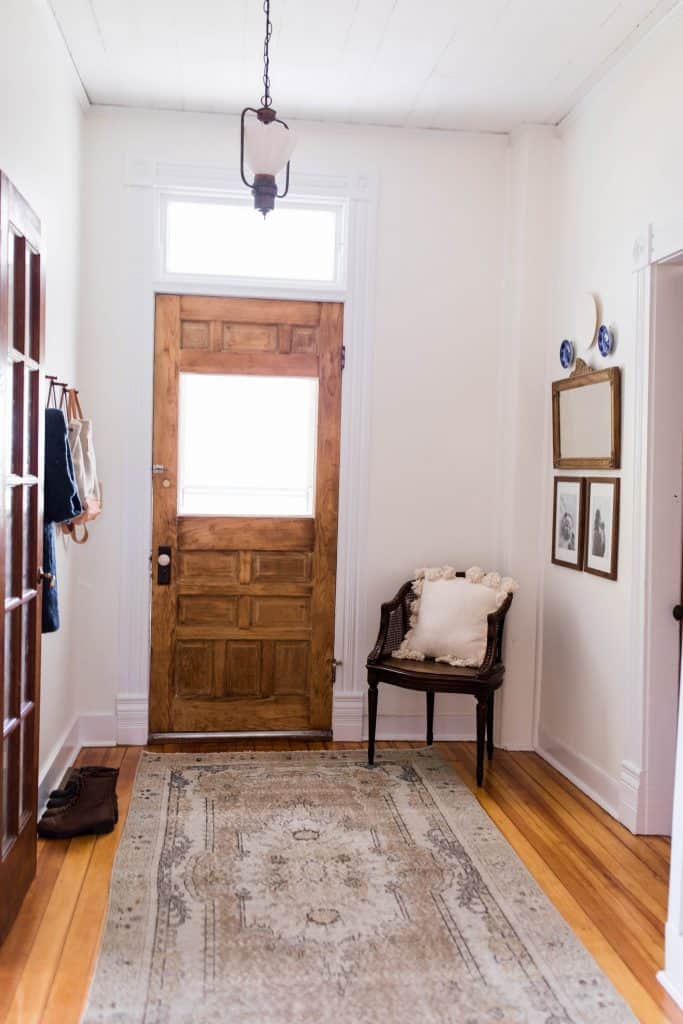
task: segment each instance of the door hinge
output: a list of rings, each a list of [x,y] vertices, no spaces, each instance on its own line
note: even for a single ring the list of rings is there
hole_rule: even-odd
[[[334,685],[336,681],[337,671],[337,667],[342,665],[342,662],[335,659],[333,659],[332,663],[331,676],[332,684]]]
[[[346,346],[342,344],[340,355],[340,364],[342,372],[345,368],[346,362]]]

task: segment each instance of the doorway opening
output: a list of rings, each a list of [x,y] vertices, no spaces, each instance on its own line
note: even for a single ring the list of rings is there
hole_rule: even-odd
[[[652,357],[650,370],[649,479],[647,501],[649,543],[646,604],[648,621],[647,635],[650,687],[650,695],[646,705],[645,733],[646,737],[645,816],[646,831],[671,836],[681,661],[681,619],[683,615],[683,407],[680,396],[683,379],[683,253],[653,265],[651,284]]]

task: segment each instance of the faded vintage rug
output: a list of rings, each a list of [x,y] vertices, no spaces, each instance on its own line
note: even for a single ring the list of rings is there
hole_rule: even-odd
[[[368,769],[362,752],[144,755],[114,870],[108,918],[85,1021],[130,1024],[427,1024],[625,1024],[636,1019],[455,772],[433,750],[381,751],[375,769]]]

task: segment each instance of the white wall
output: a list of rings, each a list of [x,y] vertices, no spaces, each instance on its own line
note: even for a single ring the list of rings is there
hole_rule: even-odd
[[[2,32],[0,36],[0,166],[40,216],[46,245],[46,371],[68,381],[75,381],[77,351],[80,226],[81,134],[84,98],[45,0],[4,0],[2,7]],[[77,635],[74,620],[77,610],[73,604],[74,572],[79,552],[58,552],[58,576],[63,625],[60,631],[44,638],[43,659],[40,760],[41,769],[51,763],[55,747],[60,744],[76,713],[73,671],[73,653]]]
[[[608,806],[625,816],[632,803],[644,764],[634,732],[640,728],[639,708],[629,698],[633,666],[631,646],[632,629],[642,629],[642,623],[630,624],[631,593],[643,583],[632,574],[635,441],[635,293],[633,275],[633,244],[651,221],[666,221],[683,213],[683,136],[679,130],[683,77],[683,10],[677,9],[616,68],[561,127],[556,202],[560,216],[557,269],[544,398],[549,415],[549,381],[562,375],[557,354],[561,338],[573,335],[575,298],[584,290],[598,293],[602,307],[601,321],[615,325],[618,339],[614,355],[606,362],[596,353],[591,357],[595,365],[620,365],[623,373],[623,415],[619,576],[617,583],[551,565],[546,556],[542,594],[543,609],[539,744]],[[549,551],[552,496],[549,471],[543,518]],[[668,616],[677,598],[675,589],[661,600],[662,614]],[[543,457],[545,466],[551,466],[549,439]],[[667,627],[674,632],[677,625],[669,618]],[[680,562],[679,549],[670,556]]]
[[[496,498],[499,472],[498,403],[500,332],[508,141],[503,137],[310,124],[300,125],[294,170],[337,173],[349,168],[377,173],[379,185],[375,292],[374,367],[371,393],[370,508],[367,524],[367,622],[363,654],[373,645],[381,605],[419,565],[441,563],[495,565],[500,551],[500,516]],[[105,487],[106,514],[92,529],[79,590],[86,634],[94,639],[76,652],[81,709],[91,714],[112,715],[116,693],[136,691],[141,681],[124,678],[122,651],[128,614],[125,593],[117,594],[123,507],[149,500],[149,416],[127,434],[122,396],[132,388],[146,409],[150,406],[152,337],[145,334],[148,310],[129,306],[131,276],[144,272],[146,259],[141,190],[123,187],[124,159],[129,155],[179,163],[234,167],[239,148],[236,118],[95,108],[86,115],[82,387],[87,406],[96,417],[98,458]],[[384,719],[395,729],[408,729],[414,713],[423,729],[424,698],[386,688],[379,711],[401,719]],[[442,699],[436,712],[467,712],[467,720],[448,719],[471,732],[473,702]],[[142,467],[142,494],[126,485],[137,478]],[[146,572],[145,564],[129,570]]]

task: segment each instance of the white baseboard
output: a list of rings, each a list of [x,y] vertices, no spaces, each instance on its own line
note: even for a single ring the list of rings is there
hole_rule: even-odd
[[[364,694],[352,693],[354,694],[335,693],[333,699],[333,740],[338,741],[359,741],[362,737],[363,728]]]
[[[51,790],[58,788],[67,770],[74,763],[82,747],[112,747],[117,745],[117,715],[102,713],[89,713],[75,716],[71,724],[44,760],[43,765],[39,773],[38,798],[38,816],[42,814]]]
[[[148,698],[130,694],[119,694],[116,701],[117,741],[119,745],[146,745],[148,738]]]
[[[679,988],[672,980],[666,970],[662,970],[657,973],[656,978],[659,983],[673,1000],[683,1009],[683,988]]]
[[[670,921],[666,924],[665,935],[665,969],[657,973],[657,980],[677,1004],[683,1008],[683,935],[680,931],[677,923]]]
[[[587,758],[570,749],[557,739],[539,728],[536,752],[579,788],[583,792],[616,819],[620,821],[621,788],[620,781],[615,779]]]
[[[659,983],[677,1004],[683,1009],[683,987],[679,987],[666,970],[662,970],[657,973],[656,978]]]
[[[621,765],[620,782],[620,795],[618,807],[618,818],[633,834],[642,833],[643,829],[642,816],[640,812],[640,792],[644,773],[633,763],[625,761]]]
[[[38,818],[42,815],[50,792],[59,786],[67,770],[73,763],[81,748],[80,735],[80,718],[76,716],[61,738],[49,753],[42,768],[39,773],[38,794]]]
[[[367,739],[367,716],[364,705],[365,694],[347,694],[342,693],[334,695],[333,712],[333,739],[339,741],[363,741]],[[409,740],[413,741],[426,740],[426,714],[383,714],[380,710],[377,720],[377,740]],[[434,740],[473,740],[475,736],[474,714],[440,714],[436,711],[434,719]]]
[[[334,696],[333,709],[333,739],[339,741],[363,741],[367,739],[367,716],[364,703],[365,693],[357,693],[349,694],[341,693]],[[413,741],[426,740],[426,714],[387,714],[379,711],[377,721],[377,740],[408,740]],[[440,714],[436,711],[434,719],[434,740],[473,740],[475,736],[474,714]]]
[[[376,739],[381,740],[426,741],[426,716],[421,714],[411,715],[387,714],[378,713]],[[434,741],[449,741],[453,740],[470,741],[476,738],[472,714],[435,714],[434,719]],[[367,740],[367,716],[363,722],[362,738]]]
[[[148,698],[129,694],[120,694],[116,699],[116,714],[94,713],[78,716],[48,757],[40,776],[39,793],[42,807],[51,789],[56,787],[69,766],[73,763],[81,748],[87,746],[146,745],[148,737]],[[336,741],[362,741],[367,739],[367,718],[364,712],[364,694],[339,694],[334,697],[333,718],[333,736]],[[377,725],[377,740],[426,740],[426,720],[424,714],[402,715],[379,713]],[[473,716],[469,714],[434,714],[434,740],[473,740],[475,736]]]

